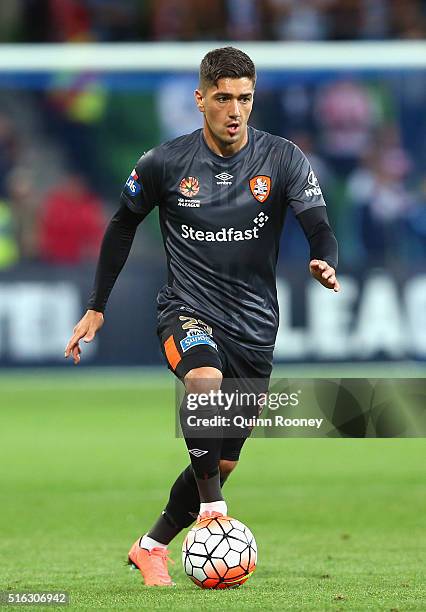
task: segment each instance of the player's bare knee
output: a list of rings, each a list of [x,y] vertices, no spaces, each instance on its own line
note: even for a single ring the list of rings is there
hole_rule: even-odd
[[[219,391],[223,377],[221,371],[213,367],[199,367],[191,370],[187,373],[184,379],[184,382],[187,393],[195,394],[208,393],[211,391]]]
[[[224,482],[236,467],[238,463],[238,461],[233,461],[229,460],[221,459],[219,463],[219,468],[222,482],[223,481]]]
[[[215,437],[216,429],[217,425],[214,421],[219,412],[220,407],[217,401],[215,401],[215,394],[220,388],[222,381],[222,373],[217,368],[209,367],[200,367],[189,371],[184,380],[186,391],[186,401],[183,402],[180,408],[180,420],[184,437],[190,437],[201,432],[207,437]]]

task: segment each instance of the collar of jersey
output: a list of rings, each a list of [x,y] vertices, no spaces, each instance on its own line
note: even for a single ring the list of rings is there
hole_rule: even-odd
[[[214,160],[228,166],[235,161],[240,159],[245,156],[248,150],[252,140],[253,136],[252,129],[249,125],[247,130],[248,138],[247,143],[238,151],[234,155],[224,157],[217,154],[209,148],[204,138],[203,129],[200,130],[200,136],[201,142],[203,147]]]

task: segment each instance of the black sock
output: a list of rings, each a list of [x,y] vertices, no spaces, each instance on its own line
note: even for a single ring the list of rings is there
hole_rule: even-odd
[[[199,494],[200,502],[212,502],[216,501],[223,500],[223,498],[221,490],[221,486],[219,469],[218,468],[215,474],[211,474],[206,478],[201,478],[196,474],[195,478]]]
[[[181,527],[177,527],[169,518],[164,510],[148,533],[148,536],[163,544],[168,545],[173,539],[182,529]]]
[[[194,473],[190,464],[177,478],[171,489],[169,500],[164,511],[160,516],[157,521],[148,533],[149,537],[167,545],[181,530],[190,526],[196,518],[199,510],[200,500],[198,489]],[[222,487],[227,478],[220,477],[220,484]]]
[[[180,409],[180,422],[195,476],[201,502],[219,501],[223,499],[220,486],[219,463],[222,441],[222,429],[216,425],[204,425],[205,422],[212,423],[219,414],[219,406],[213,401],[207,405],[199,405],[194,412],[187,402],[188,394],[186,394]],[[193,424],[195,419],[199,419],[199,424]]]

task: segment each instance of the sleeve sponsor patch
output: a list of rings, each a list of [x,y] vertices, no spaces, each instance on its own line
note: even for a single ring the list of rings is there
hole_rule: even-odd
[[[322,192],[317,178],[312,170],[311,170],[309,174],[308,179],[307,181],[309,185],[305,190],[305,194],[307,198],[314,196],[318,196],[322,195]]]
[[[141,186],[139,181],[139,177],[135,169],[134,168],[132,172],[130,175],[125,184],[124,190],[131,196],[136,196],[141,190]]]

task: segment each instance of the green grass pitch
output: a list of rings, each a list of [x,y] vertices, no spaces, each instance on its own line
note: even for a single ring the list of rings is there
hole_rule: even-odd
[[[0,378],[0,590],[65,590],[70,592],[72,609],[206,610],[344,610],[426,610],[425,439],[357,440],[253,439],[246,444],[240,464],[225,487],[230,514],[246,523],[256,536],[259,550],[258,570],[242,588],[228,591],[201,591],[184,575],[180,559],[181,536],[170,547],[176,564],[170,568],[177,587],[170,589],[148,589],[142,585],[139,574],[124,565],[128,548],[149,526],[164,505],[172,479],[188,463],[183,440],[174,438],[173,386],[168,377],[145,376],[142,372],[126,376],[80,374],[73,369],[72,373]]]

